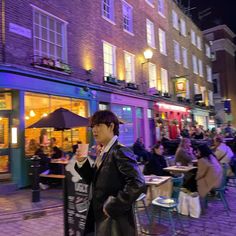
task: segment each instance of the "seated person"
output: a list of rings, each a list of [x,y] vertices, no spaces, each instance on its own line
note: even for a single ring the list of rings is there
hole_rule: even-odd
[[[44,150],[44,146],[40,145],[40,147],[36,150],[35,155],[39,156],[40,158],[40,163],[39,161],[40,166],[39,171],[40,174],[49,174],[50,170],[49,171],[50,159],[47,154],[45,154]],[[47,179],[47,178],[42,177],[41,176],[39,185],[42,190],[49,188],[49,183]]]
[[[146,175],[152,175],[163,176],[167,176],[170,174],[164,170],[162,169],[168,166],[167,165],[165,159],[163,155],[164,149],[161,143],[162,142],[159,142],[153,146],[151,155],[150,155],[149,159],[145,164],[145,166],[143,172]]]
[[[148,161],[149,157],[149,153],[145,148],[144,143],[143,145],[143,140],[141,137],[137,139],[133,145],[133,151],[136,156],[137,154],[138,159],[136,160],[139,162],[146,163],[144,162]]]
[[[37,150],[39,147],[39,145],[35,139],[30,139],[30,140],[27,146],[25,151],[26,155],[34,155]]]
[[[203,198],[214,188],[216,188],[220,186],[222,179],[223,175],[223,171],[221,166],[219,162],[216,159],[210,148],[205,144],[198,146],[197,152],[198,164],[198,168],[196,177],[197,185],[198,192],[201,198]]]
[[[193,153],[193,150],[191,146],[191,140],[188,138],[182,138],[182,139],[177,149],[176,154],[175,152],[176,163],[179,163],[184,166],[188,166],[188,164],[191,164],[193,159],[195,159],[195,157]]]
[[[60,164],[54,163],[50,163],[50,173],[53,174],[62,174],[62,165]],[[52,149],[52,152],[51,159],[59,159],[63,156],[63,152],[56,146],[55,145]]]

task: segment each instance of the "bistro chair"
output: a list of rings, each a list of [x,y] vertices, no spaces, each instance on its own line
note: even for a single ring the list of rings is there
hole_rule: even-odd
[[[161,223],[162,212],[167,212],[167,214],[171,227],[173,235],[175,235],[176,234],[175,225],[172,215],[173,212],[175,211],[177,215],[177,217],[180,222],[180,223],[182,227],[182,223],[179,216],[177,208],[178,202],[178,198],[180,190],[181,186],[182,188],[184,174],[180,175],[182,176],[176,178],[172,178],[173,187],[172,194],[171,198],[163,197],[160,196],[160,197],[155,198],[152,202],[152,207],[151,224],[156,214],[158,217],[158,222]]]
[[[223,164],[222,163],[223,172],[223,176],[222,181],[220,187],[216,188],[213,189],[220,198],[220,199],[223,203],[224,207],[226,210],[228,215],[229,215],[229,211],[230,209],[227,201],[225,197],[225,193],[227,181],[227,171],[229,167],[227,166],[229,165]],[[205,201],[205,206],[207,209],[208,205],[208,196],[206,196]]]
[[[139,199],[136,199],[134,210],[135,210],[135,214],[137,218],[137,227],[138,227],[140,232],[145,234],[147,233],[144,228],[141,223],[143,220],[142,221],[143,216],[141,216],[140,211],[142,209],[143,209],[146,216],[147,221],[148,225],[148,229],[150,225],[150,217],[149,215],[147,206],[145,201],[146,199],[146,194],[142,193],[138,198]]]

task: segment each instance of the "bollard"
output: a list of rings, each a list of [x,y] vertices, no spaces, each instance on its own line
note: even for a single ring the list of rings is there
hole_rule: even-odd
[[[40,177],[39,174],[40,160],[41,158],[39,156],[35,155],[30,159],[32,162],[31,166],[32,172],[32,202],[39,202],[40,200],[40,192],[39,181]]]

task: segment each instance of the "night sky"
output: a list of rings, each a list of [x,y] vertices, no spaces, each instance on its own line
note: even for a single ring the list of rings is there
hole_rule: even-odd
[[[221,24],[226,24],[236,35],[236,0],[179,0],[179,2],[181,2],[184,7],[188,7],[188,6],[190,2],[190,8],[195,8],[190,11],[190,12],[195,22],[202,30]],[[202,17],[201,21],[200,19],[199,21],[199,15],[201,19],[201,15]]]

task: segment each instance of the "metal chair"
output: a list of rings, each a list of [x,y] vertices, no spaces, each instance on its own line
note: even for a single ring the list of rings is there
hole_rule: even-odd
[[[146,216],[146,218],[148,222],[148,226],[150,226],[150,218],[147,207],[145,200],[146,198],[146,194],[142,193],[138,198],[139,199],[136,199],[134,210],[135,210],[135,214],[137,219],[137,226],[139,229],[141,233],[146,234],[147,234],[146,230],[143,228],[141,223],[142,221],[140,213],[141,208],[142,210],[143,208]]]
[[[158,220],[159,224],[161,221],[161,217],[162,211],[167,212],[168,218],[171,225],[171,227],[173,235],[177,234],[176,233],[175,227],[175,223],[172,216],[172,213],[175,211],[180,222],[180,223],[182,227],[182,223],[179,216],[177,208],[178,202],[178,198],[180,190],[181,187],[183,183],[183,179],[184,175],[180,175],[182,176],[176,178],[172,178],[173,186],[172,196],[171,198],[163,197],[158,197],[152,201],[152,208],[151,223],[153,222],[153,218],[154,218],[156,214],[158,216]]]
[[[230,209],[227,201],[225,197],[226,184],[227,180],[227,171],[229,167],[228,165],[224,164],[222,164],[223,172],[223,176],[222,181],[220,187],[216,188],[213,189],[220,198],[220,199],[223,203],[224,207],[226,210],[228,215],[229,215],[229,211]],[[205,206],[207,209],[208,205],[208,195],[205,199]]]

